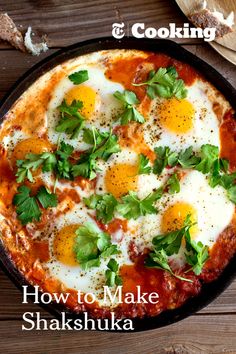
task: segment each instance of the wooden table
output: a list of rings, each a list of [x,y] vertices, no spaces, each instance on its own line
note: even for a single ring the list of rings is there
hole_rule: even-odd
[[[141,333],[122,334],[116,333],[75,332],[71,331],[58,332],[48,331],[39,331],[21,332],[22,312],[29,311],[33,312],[40,311],[44,318],[52,317],[35,304],[21,305],[21,293],[0,270],[0,353],[78,353],[124,354],[135,353],[139,354],[176,353],[211,353],[236,352],[236,281],[213,303],[195,315],[176,324],[164,328]],[[87,39],[111,35],[111,26],[113,22],[122,21],[126,23],[144,22],[151,26],[167,26],[171,21],[180,25],[187,20],[182,14],[173,0],[125,0],[121,1],[105,0],[94,1],[90,0],[77,1],[67,0],[27,0],[0,0],[0,11],[7,12],[24,31],[30,24],[37,35],[47,34],[50,50],[39,57],[34,57],[18,52],[5,43],[0,43],[0,99],[17,79],[34,64],[64,46]],[[187,49],[202,58],[218,70],[227,79],[236,87],[236,67],[222,58],[201,40],[189,40],[178,41]]]

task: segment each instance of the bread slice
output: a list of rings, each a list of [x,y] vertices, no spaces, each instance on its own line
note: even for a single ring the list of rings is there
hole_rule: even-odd
[[[8,15],[7,13],[0,13],[0,39],[4,40],[8,42],[17,49],[21,50],[21,51],[25,52],[26,50],[24,43],[24,40],[22,34],[17,28],[13,21]]]
[[[219,21],[219,19],[212,14],[208,9],[204,9],[193,13],[189,15],[189,19],[196,27],[200,27],[203,29],[207,27],[210,28],[216,28],[216,37],[222,37],[227,34],[231,32],[232,32],[232,28],[229,26]]]

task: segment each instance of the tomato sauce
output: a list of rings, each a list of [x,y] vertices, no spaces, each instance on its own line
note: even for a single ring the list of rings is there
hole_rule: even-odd
[[[224,115],[223,118],[222,123],[220,127],[220,131],[221,149],[220,153],[221,157],[227,159],[230,163],[230,167],[232,171],[236,171],[236,119],[235,115],[232,110],[228,110]]]

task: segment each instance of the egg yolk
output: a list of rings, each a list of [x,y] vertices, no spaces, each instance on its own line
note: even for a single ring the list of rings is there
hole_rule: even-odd
[[[193,127],[193,123],[195,112],[193,105],[189,101],[185,99],[179,100],[175,98],[171,98],[173,99],[168,99],[163,102],[160,106],[158,110],[158,115],[161,126],[165,128],[174,133],[183,134],[189,132]]]
[[[43,139],[37,138],[31,138],[20,141],[17,145],[16,145],[12,153],[11,159],[14,164],[17,160],[21,160],[25,159],[25,158],[28,153],[39,154],[53,150],[51,144],[47,141]]]
[[[76,233],[75,233],[78,228],[81,225],[77,224],[71,224],[73,225],[68,225],[62,228],[55,236],[53,244],[53,248],[54,254],[58,261],[68,266],[74,266],[78,265],[75,254],[74,249]]]
[[[184,226],[184,222],[187,216],[190,215],[190,219],[192,223],[198,222],[197,221],[197,213],[195,208],[190,204],[183,202],[178,202],[174,204],[169,206],[164,213],[162,218],[161,225],[161,229],[163,233],[166,233],[180,229]],[[191,237],[196,235],[197,231],[198,231],[197,226],[198,225],[193,225],[190,229],[190,233]]]
[[[126,194],[130,191],[135,191],[137,190],[138,180],[138,174],[137,176],[138,169],[136,165],[121,163],[122,164],[116,164],[107,170],[105,177],[105,185],[108,192],[112,194],[117,198],[121,197],[121,196]]]
[[[83,85],[79,85],[74,87],[67,92],[65,96],[65,99],[68,104],[72,104],[73,100],[81,101],[83,102],[83,106],[82,108],[78,110],[85,118],[89,119],[92,115],[95,110],[97,98],[97,94],[96,93],[93,89],[88,86]]]

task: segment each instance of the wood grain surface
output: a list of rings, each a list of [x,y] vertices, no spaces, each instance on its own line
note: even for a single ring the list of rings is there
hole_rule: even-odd
[[[22,313],[28,311],[35,312],[40,310],[42,317],[50,319],[51,315],[33,303],[25,305],[21,304],[21,293],[10,281],[2,271],[0,271],[0,353],[24,353],[49,354],[53,353],[106,354],[146,354],[179,353],[236,353],[236,281],[219,297],[210,305],[195,315],[173,325],[160,329],[139,333],[123,334],[115,333],[64,331],[59,332],[49,331],[38,331],[22,332]],[[175,22],[179,25],[187,21],[173,0],[138,0],[112,1],[102,0],[96,1],[42,0],[28,1],[10,0],[6,1],[0,0],[0,10],[8,13],[24,31],[30,24],[37,35],[47,34],[50,50],[39,57],[34,57],[18,52],[0,41],[0,100],[13,83],[30,67],[57,49],[76,42],[92,38],[111,35],[111,26],[113,22],[121,20],[126,23],[143,22],[147,25],[158,26],[168,26],[169,22]],[[227,79],[236,87],[236,67],[221,57],[207,44],[200,40],[188,40],[181,41],[185,48],[205,60],[219,71]]]

